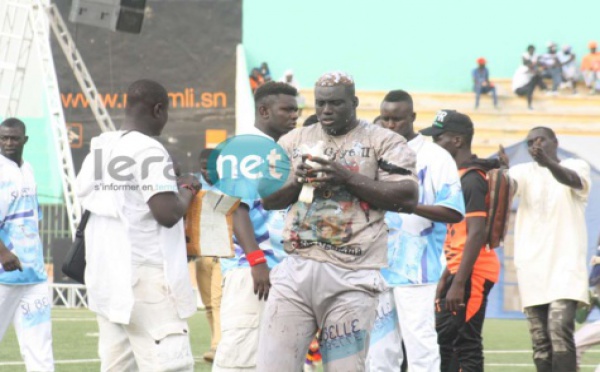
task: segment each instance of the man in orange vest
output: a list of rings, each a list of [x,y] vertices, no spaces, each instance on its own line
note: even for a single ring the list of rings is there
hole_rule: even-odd
[[[598,92],[600,81],[600,52],[597,52],[597,45],[596,41],[591,41],[588,45],[590,53],[583,57],[581,67],[582,72],[586,86],[590,89],[590,93],[594,94]]]
[[[481,336],[488,296],[493,286],[497,282],[500,270],[500,264],[495,252],[486,248],[486,227],[487,207],[486,198],[489,192],[485,171],[500,166],[497,160],[480,159],[471,152],[471,144],[474,132],[473,123],[468,116],[453,110],[440,110],[432,126],[421,131],[423,135],[433,136],[434,142],[448,151],[452,156],[458,166],[465,203],[465,219],[458,223],[448,225],[447,234],[444,244],[447,266],[438,284],[436,296],[436,327],[441,358],[441,372],[460,370],[464,372],[483,371],[483,345]]]

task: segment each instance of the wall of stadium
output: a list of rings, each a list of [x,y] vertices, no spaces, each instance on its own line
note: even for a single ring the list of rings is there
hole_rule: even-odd
[[[536,44],[539,52],[544,52],[547,41],[556,41],[559,45],[572,44],[579,61],[585,53],[588,41],[592,39],[600,40],[600,32],[595,22],[585,14],[600,14],[600,0],[578,0],[554,3],[540,0],[526,1],[519,0],[493,1],[464,0],[460,1],[432,0],[413,1],[399,0],[357,1],[332,0],[328,1],[312,0],[297,1],[261,0],[246,0],[243,4],[243,42],[248,54],[249,68],[267,60],[274,78],[279,79],[286,69],[293,69],[300,84],[305,87],[311,86],[320,74],[329,70],[344,70],[354,75],[359,90],[385,90],[397,88],[426,92],[465,92],[471,90],[470,72],[475,66],[475,60],[482,55],[487,59],[492,77],[511,77],[520,62],[520,56],[530,43]]]

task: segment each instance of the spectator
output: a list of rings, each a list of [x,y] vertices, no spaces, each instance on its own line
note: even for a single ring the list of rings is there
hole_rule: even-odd
[[[538,62],[541,72],[542,78],[552,78],[552,91],[549,93],[556,96],[558,88],[562,81],[562,70],[561,63],[558,58],[557,47],[555,43],[549,41],[547,53],[542,54],[539,58]]]
[[[203,354],[203,359],[208,362],[213,362],[217,348],[221,338],[221,328],[220,313],[222,293],[222,277],[219,257],[199,257],[196,261],[196,279],[202,302],[204,304],[206,316],[211,331],[210,340],[210,350]],[[220,193],[219,189],[212,185],[208,172],[208,161],[213,149],[205,149],[200,152],[199,160],[200,172],[196,176],[202,184],[202,189]]]
[[[257,68],[253,68],[251,73],[249,77],[250,82],[250,86],[253,93],[255,92],[257,88],[263,85],[265,81],[259,69]]]
[[[289,69],[284,72],[284,74],[280,80],[280,81],[292,86],[297,89],[299,89],[299,86],[297,81],[294,76],[293,70]]]
[[[498,278],[500,270],[500,263],[494,250],[489,250],[486,246],[486,219],[488,208],[486,201],[489,197],[489,190],[485,172],[499,166],[499,162],[478,158],[472,153],[471,146],[474,130],[472,121],[468,116],[452,110],[441,110],[438,114],[432,126],[421,131],[425,135],[432,135],[435,143],[447,150],[455,160],[461,176],[461,183],[465,204],[465,218],[461,222],[448,225],[446,239],[444,244],[447,266],[438,284],[436,296],[436,326],[440,348],[442,372],[459,371],[484,371],[484,364],[482,333],[488,295]]]
[[[585,83],[591,94],[596,94],[600,88],[600,52],[597,52],[597,43],[594,41],[590,41],[588,45],[590,53],[583,57],[581,65],[581,68]]]
[[[37,187],[31,165],[22,158],[24,147],[28,140],[25,124],[21,120],[9,117],[0,124],[0,222],[0,297],[0,339],[1,341],[9,325],[13,323],[27,371],[54,371],[54,362],[52,346],[51,313],[52,300],[47,282],[47,274],[45,270],[42,243],[39,235],[40,207],[38,203]]]
[[[120,130],[104,133],[92,139],[90,153],[85,159],[77,179],[77,190],[84,208],[91,212],[85,232],[86,262],[85,278],[90,309],[96,313],[99,330],[100,369],[104,371],[149,370],[169,370],[192,371],[194,362],[189,340],[189,330],[186,319],[196,313],[196,303],[187,268],[185,235],[182,218],[193,198],[200,189],[200,183],[192,175],[176,179],[169,171],[173,166],[164,147],[152,137],[160,135],[167,122],[169,98],[163,86],[151,80],[139,80],[129,86],[125,120]],[[110,167],[116,159],[126,159],[129,166],[119,167],[118,171]]]
[[[562,49],[562,51],[558,54],[558,58],[561,64],[562,68],[563,79],[565,80],[565,83],[571,87],[573,94],[577,93],[576,83],[577,79],[577,69],[576,54],[572,53],[571,46],[565,45]]]
[[[535,161],[510,167],[510,175],[517,183],[516,197],[521,198],[516,217],[514,239],[514,259],[521,302],[528,321],[533,348],[533,360],[538,372],[555,371],[576,371],[576,353],[574,340],[575,314],[578,302],[589,303],[586,263],[587,242],[585,210],[590,191],[590,167],[584,160],[574,159],[560,160],[557,155],[558,141],[553,130],[546,127],[535,127],[528,134],[526,140],[529,153]],[[499,155],[502,163],[508,166],[508,158],[501,147]]]
[[[265,208],[281,209],[290,206],[284,232],[284,247],[289,254],[271,275],[271,289],[260,331],[258,370],[262,372],[299,371],[302,367],[304,355],[319,325],[322,330],[320,339],[325,371],[364,371],[369,337],[376,314],[377,296],[386,287],[378,269],[387,265],[387,229],[384,222],[384,210],[413,212],[418,196],[418,187],[414,171],[415,155],[408,147],[405,139],[392,131],[374,126],[356,118],[357,101],[353,78],[339,71],[321,75],[315,86],[316,111],[321,123],[305,128],[298,128],[281,138],[278,142],[290,156],[295,174],[282,189],[264,199]],[[306,178],[320,184],[309,204],[297,200]],[[302,154],[302,147],[312,148],[322,143],[329,158],[314,156],[310,159],[319,166],[310,166]]]
[[[398,361],[407,356],[409,369],[413,371],[436,372],[440,370],[440,357],[435,322],[434,304],[437,284],[442,273],[443,241],[446,235],[446,223],[459,223],[464,215],[464,201],[456,164],[448,152],[414,130],[415,114],[411,95],[402,90],[393,90],[386,95],[380,107],[383,126],[403,136],[417,156],[416,169],[419,179],[419,203],[412,214],[389,212],[384,217],[389,230],[388,245],[388,267],[381,270],[390,289],[380,295],[378,314],[374,328],[382,331],[372,338],[367,364],[370,371],[389,371],[398,370]],[[395,325],[389,323],[394,317],[389,314],[390,309],[399,315]],[[401,353],[401,340],[405,343],[407,354]],[[396,337],[388,333],[400,330]]]
[[[518,96],[523,97],[523,96],[527,97],[528,109],[533,110],[532,104],[533,94],[536,87],[540,82],[541,78],[538,72],[532,67],[525,62],[524,61],[523,65],[519,66],[515,72],[512,79],[512,89],[514,93]]]
[[[268,62],[263,62],[260,67],[260,72],[263,77],[264,81],[264,82],[268,82],[272,80],[272,78],[269,67],[267,63]]]
[[[476,96],[475,105],[475,109],[479,108],[480,95],[490,93],[492,94],[494,107],[498,108],[497,107],[497,98],[496,89],[493,83],[489,82],[489,71],[486,66],[486,59],[482,57],[477,59],[478,67],[473,70],[472,73],[474,88],[473,88]]]
[[[530,69],[530,71],[534,72],[538,75],[540,69],[538,64],[539,58],[538,54],[535,53],[535,46],[530,44],[527,48],[526,52],[523,53],[522,58],[522,63]],[[541,78],[537,80],[536,84],[541,90],[546,91],[547,87]]]
[[[257,351],[259,340],[259,325],[265,320],[263,314],[270,287],[270,270],[277,266],[285,256],[282,234],[286,210],[266,211],[260,199],[243,199],[233,215],[233,226],[235,237],[235,258],[221,258],[221,265],[223,276],[223,294],[221,308],[222,337],[215,357],[212,372],[263,371],[256,367]],[[258,135],[274,141],[295,128],[297,119],[296,89],[280,82],[269,82],[258,88],[254,95],[255,107],[255,124],[246,134]],[[304,357],[309,345],[301,352]]]
[[[298,110],[299,108],[298,115],[302,115],[302,111],[305,107],[306,101],[305,97],[300,94],[300,86],[294,76],[293,70],[289,69],[287,70],[286,70],[283,76],[280,80],[280,81],[290,85],[297,89],[298,91],[297,99],[298,105]]]
[[[527,51],[523,53],[522,57],[522,61],[523,65],[525,65],[531,68],[535,68],[538,62],[538,56],[535,52],[535,47],[534,45],[530,45],[527,47]]]

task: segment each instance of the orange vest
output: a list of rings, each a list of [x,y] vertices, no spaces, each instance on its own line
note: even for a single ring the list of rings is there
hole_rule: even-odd
[[[591,53],[583,57],[581,64],[581,70],[584,71],[600,71],[600,52],[595,52],[597,53],[591,54]]]
[[[447,232],[446,239],[444,243],[444,250],[447,263],[447,267],[451,274],[456,274],[460,265],[468,234],[467,229],[467,219],[471,217],[487,217],[487,211],[477,211],[466,213],[465,217],[461,222],[447,225]],[[500,263],[494,250],[488,250],[484,245],[481,249],[480,253],[473,267],[473,275],[480,276],[495,283],[497,282],[500,269]],[[461,178],[468,168],[463,168],[458,171]],[[481,176],[485,178],[483,171],[477,171]]]

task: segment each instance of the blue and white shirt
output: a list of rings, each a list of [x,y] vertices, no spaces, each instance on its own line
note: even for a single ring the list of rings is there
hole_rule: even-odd
[[[280,263],[287,254],[284,250],[283,245],[283,231],[287,210],[268,211],[264,209],[260,199],[253,200],[243,199],[241,202],[247,205],[249,209],[249,217],[254,229],[254,233],[256,241],[259,246],[264,252],[268,267],[271,268]],[[235,257],[231,258],[220,258],[222,273],[224,274],[229,270],[235,268],[250,267],[242,248],[234,235],[234,245]],[[241,134],[250,134],[262,136],[272,140],[272,138],[256,128],[253,127]]]
[[[249,208],[249,216],[254,229],[255,238],[258,245],[264,252],[268,267],[272,268],[283,260],[286,254],[283,248],[283,229],[287,210],[270,211],[264,210],[261,200],[242,200]],[[235,257],[231,258],[224,258],[220,259],[222,272],[224,274],[229,270],[233,268],[250,267],[243,250],[234,235],[234,243]]]
[[[37,189],[32,168],[25,160],[20,167],[14,162],[0,155],[0,238],[6,247],[19,258],[23,271],[6,272],[0,264],[0,284],[19,285],[39,283],[47,280],[47,274],[44,267],[43,248],[39,235],[39,222],[42,218],[37,196]]]
[[[260,200],[247,200],[243,199],[242,202],[249,206],[249,216],[254,229],[255,237],[260,248],[264,251],[268,266],[272,268],[284,258],[286,254],[283,248],[282,239],[282,235],[286,211],[265,211]],[[235,257],[229,258],[221,258],[220,261],[223,275],[228,269],[243,267],[250,267],[243,250],[234,236],[234,245]],[[201,182],[203,190],[208,190],[220,193],[221,191],[216,187],[207,183],[200,172],[195,175]]]
[[[394,212],[387,212],[385,220],[389,228],[388,247],[388,261],[389,267],[382,269],[382,274],[389,285],[394,286],[436,283],[439,279],[444,268],[443,245],[446,235],[446,224],[437,222],[412,214],[402,214]],[[456,210],[464,216],[465,212],[465,205],[456,163],[448,152],[439,146],[426,140],[421,134],[408,142],[409,147],[417,154],[416,168],[419,185],[419,204],[441,206]]]

